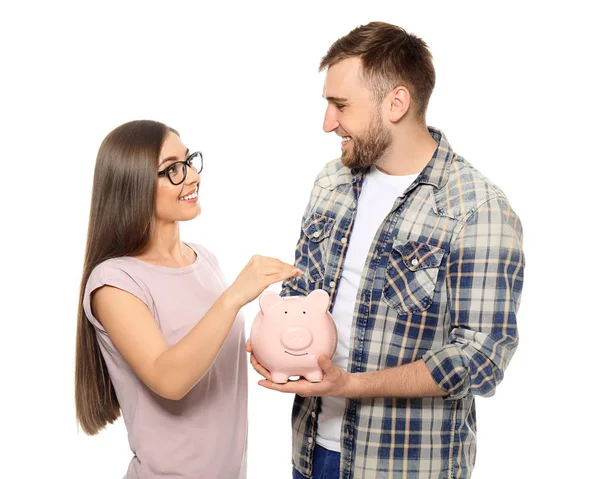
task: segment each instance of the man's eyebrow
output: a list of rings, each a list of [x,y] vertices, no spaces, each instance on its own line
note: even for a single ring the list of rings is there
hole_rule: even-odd
[[[329,102],[334,102],[338,103],[347,102],[349,101],[345,98],[337,97],[326,97],[322,96]]]
[[[174,161],[178,161],[179,159],[175,156],[171,156],[164,159],[160,162],[159,167],[163,164],[167,162]],[[189,153],[189,149],[190,148],[186,149],[186,152],[184,156],[184,159],[187,158],[187,157]]]

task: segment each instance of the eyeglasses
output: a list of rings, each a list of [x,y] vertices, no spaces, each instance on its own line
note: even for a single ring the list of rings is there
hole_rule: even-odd
[[[195,152],[188,156],[187,160],[174,162],[168,167],[158,173],[158,177],[166,176],[173,185],[178,185],[184,182],[187,176],[187,167],[193,168],[199,174],[203,169],[203,157],[201,152]]]

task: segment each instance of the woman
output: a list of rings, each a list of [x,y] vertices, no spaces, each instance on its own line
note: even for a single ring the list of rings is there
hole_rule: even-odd
[[[231,285],[227,286],[215,257],[203,246],[180,242],[178,222],[194,219],[200,212],[197,196],[203,161],[201,153],[189,153],[176,131],[155,121],[134,121],[118,127],[107,136],[100,147],[96,164],[78,318],[75,389],[77,418],[86,434],[95,434],[122,414],[133,454],[126,478],[179,477],[242,478],[246,475],[247,375],[243,318],[239,310],[272,284],[301,273],[293,266],[271,258],[254,256]]]

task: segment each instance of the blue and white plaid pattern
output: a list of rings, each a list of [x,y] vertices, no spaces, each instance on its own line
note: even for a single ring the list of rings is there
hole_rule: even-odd
[[[476,428],[474,395],[492,396],[518,344],[516,318],[523,282],[524,262],[521,224],[502,191],[453,151],[441,131],[430,128],[430,133],[439,145],[431,161],[395,204],[377,231],[366,261],[354,311],[348,372],[374,371],[423,360],[437,384],[449,393],[448,397],[411,399],[391,398],[348,399],[341,432],[341,478],[469,478],[473,469],[476,447]],[[347,169],[338,159],[328,163],[317,177],[302,222],[302,231],[297,245],[295,264],[306,273],[301,277],[285,280],[281,296],[304,295],[319,287],[329,292],[334,303],[353,224],[364,172]],[[319,399],[296,396],[293,410],[293,461],[295,468],[307,477],[312,477],[311,458],[314,450],[319,408]]]

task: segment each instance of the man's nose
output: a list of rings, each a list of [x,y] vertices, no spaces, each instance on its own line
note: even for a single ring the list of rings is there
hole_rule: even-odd
[[[332,105],[328,105],[325,114],[323,125],[323,130],[328,133],[334,130],[339,127],[339,123],[337,119],[335,110]]]

